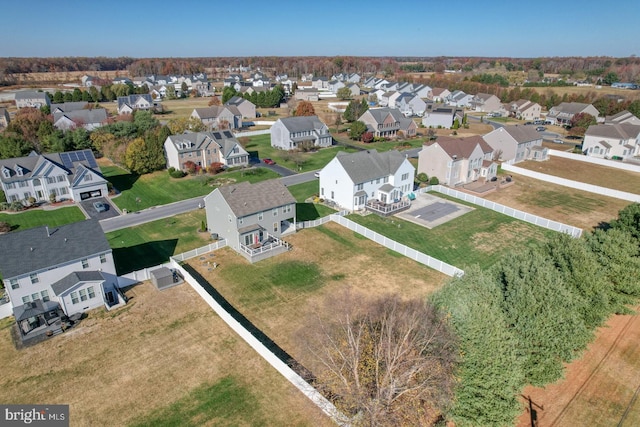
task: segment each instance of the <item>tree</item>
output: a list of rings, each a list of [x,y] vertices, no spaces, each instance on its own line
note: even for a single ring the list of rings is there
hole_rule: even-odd
[[[584,136],[585,133],[589,126],[597,124],[597,119],[593,116],[587,113],[579,113],[574,115],[570,122],[569,135]]]
[[[361,121],[356,121],[351,124],[351,126],[349,132],[349,137],[353,140],[360,140],[362,135],[366,132],[367,128],[365,123]]]
[[[350,101],[345,110],[343,114],[343,118],[348,122],[352,122],[358,120],[364,112],[368,111],[368,104],[365,98],[360,101],[354,100]]]
[[[225,86],[222,93],[222,102],[223,104],[233,97],[236,96],[237,92],[234,87],[229,86]]]
[[[214,95],[215,96],[212,96],[208,103],[208,106],[220,106],[221,104],[220,98]]]
[[[618,218],[611,221],[610,225],[613,228],[625,231],[632,235],[635,239],[640,240],[640,203],[633,203],[626,206],[626,207],[619,211]]]
[[[431,301],[447,316],[459,339],[461,359],[457,373],[459,380],[456,385],[454,403],[449,413],[449,418],[453,419],[457,426],[495,426],[514,425],[514,419],[522,412],[517,396],[525,383],[520,360],[515,350],[517,339],[509,327],[502,308],[503,295],[493,275],[475,266],[466,269],[464,276],[453,278],[436,293],[431,296]]]
[[[312,116],[316,115],[315,112],[314,108],[311,102],[302,100],[298,104],[294,113],[294,116]]]
[[[350,99],[352,96],[351,89],[350,89],[346,86],[339,89],[338,88],[337,94],[336,94],[339,99],[344,100]]]
[[[183,117],[185,116],[171,119],[167,122],[167,126],[170,130],[172,134],[180,134],[186,131],[198,132],[202,132],[206,130],[206,126],[202,122],[202,121],[194,117]]]
[[[323,316],[318,313],[308,319],[308,324],[302,331],[302,345],[310,354],[314,364],[314,372],[317,376],[316,385],[327,394],[333,397],[334,404],[357,425],[395,426],[402,425],[429,425],[439,418],[449,402],[454,382],[454,369],[457,356],[457,344],[446,322],[433,306],[420,300],[404,300],[392,295],[373,299],[347,293],[327,298],[325,312],[331,314]]]
[[[181,85],[181,92],[183,97],[186,97],[188,92],[188,87],[187,83],[183,81]]]
[[[602,79],[602,83],[606,85],[610,85],[614,83],[619,82],[620,80],[618,76],[615,72],[608,72]]]

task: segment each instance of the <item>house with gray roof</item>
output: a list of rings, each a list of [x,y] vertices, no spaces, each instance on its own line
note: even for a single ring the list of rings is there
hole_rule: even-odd
[[[292,150],[297,149],[307,144],[313,147],[330,147],[333,143],[333,139],[326,124],[325,124],[316,116],[297,116],[278,119],[271,127],[271,146],[285,150]]]
[[[295,90],[294,97],[296,100],[315,101],[319,101],[319,90],[315,88],[311,87],[300,87]]]
[[[51,104],[50,100],[48,96],[45,92],[31,91],[20,91],[15,93],[15,102],[18,109],[25,108],[40,108],[44,106],[50,106]]]
[[[0,160],[0,182],[8,202],[21,201],[24,205],[29,204],[28,200],[33,197],[36,202],[43,202],[68,200],[79,201],[108,195],[107,181],[102,175],[91,150],[81,150],[77,151],[39,155],[34,152],[25,157]]]
[[[463,108],[467,108],[471,106],[471,100],[473,99],[473,95],[467,94],[460,90],[456,90],[449,95],[447,99],[447,103],[452,106]]]
[[[88,220],[57,227],[38,227],[20,231],[15,231],[0,235],[0,271],[22,338],[27,339],[42,331],[61,328],[61,315],[71,316],[98,307],[112,308],[124,303],[124,299],[118,288],[118,280],[112,250],[97,220]]]
[[[586,132],[582,146],[583,153],[589,156],[603,158],[608,158],[618,160],[626,160],[640,155],[640,125],[628,123],[613,123],[609,124],[590,125]]]
[[[542,146],[542,136],[531,126],[525,126],[514,125],[508,126],[500,127],[483,136],[483,138],[493,149],[499,160],[514,164],[522,161],[529,160],[543,161],[548,159],[548,149]]]
[[[76,102],[52,103],[50,106],[50,110],[51,114],[62,112],[68,112],[80,110],[85,109],[89,106],[87,101],[74,101]]]
[[[107,110],[103,108],[96,108],[94,109],[82,109],[65,112],[57,112],[53,113],[53,123],[56,128],[62,130],[72,130],[81,127],[90,131],[100,127],[107,121]]]
[[[228,167],[248,166],[249,162],[249,154],[241,145],[232,133],[228,130],[221,131],[201,132],[191,132],[167,136],[164,145],[164,150],[167,161],[167,168],[173,167],[184,172],[188,171],[187,162],[193,162],[197,168],[206,168],[213,163],[220,163]]]
[[[640,125],[640,119],[633,114],[627,110],[624,110],[614,115],[605,117],[605,124],[621,124],[625,123],[629,124]]]
[[[240,113],[243,118],[252,119],[256,119],[256,106],[250,101],[242,97],[238,96],[234,96],[227,101],[224,105],[227,106],[232,106],[236,108]]]
[[[377,108],[369,109],[360,116],[358,120],[364,122],[367,127],[367,131],[372,133],[376,137],[394,139],[401,135],[408,137],[412,137],[416,135],[417,125],[412,119],[404,117],[402,113],[398,109],[384,107],[386,108]]]
[[[422,120],[422,124],[427,128],[441,128],[450,129],[456,119],[462,124],[464,113],[462,109],[457,107],[441,104],[430,104],[423,115]]]
[[[325,77],[322,76],[312,77],[312,87],[316,89],[328,89],[329,85],[329,80]]]
[[[222,130],[242,128],[243,124],[242,119],[243,115],[235,105],[226,105],[218,106],[214,105],[203,108],[195,108],[192,113],[191,117],[198,119],[210,130]]]
[[[227,245],[234,249],[252,263],[285,252],[291,248],[281,237],[296,231],[296,200],[282,183],[278,180],[268,180],[252,184],[248,182],[218,187],[204,198],[208,231],[214,236],[225,240]]]
[[[135,111],[140,110],[148,111],[154,108],[154,102],[150,94],[134,94],[126,96],[121,96],[117,98],[118,108],[118,114],[131,114]]]
[[[551,124],[560,125],[566,125],[571,123],[571,121],[576,114],[585,113],[590,115],[598,119],[599,117],[599,111],[591,104],[572,102],[563,102],[558,105],[551,108],[546,116],[545,120],[551,122]]]
[[[408,207],[406,199],[406,195],[413,191],[415,169],[405,155],[395,150],[380,153],[375,150],[367,150],[354,153],[339,152],[319,173],[320,197],[335,204],[341,208],[351,211],[357,211],[369,208],[388,207],[389,212],[395,211],[395,207]]]

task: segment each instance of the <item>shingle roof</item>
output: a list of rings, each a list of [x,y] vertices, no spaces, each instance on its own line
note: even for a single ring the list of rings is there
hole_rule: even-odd
[[[405,155],[395,150],[379,153],[375,150],[367,150],[354,153],[339,152],[336,157],[355,185],[394,174],[406,159]]]
[[[57,103],[59,104],[52,103],[50,107],[50,111],[53,112],[58,109],[62,112],[69,112],[84,109],[88,105],[88,101],[79,101],[75,102],[71,102]]]
[[[635,125],[627,123],[617,123],[615,124],[611,124],[593,125],[589,127],[585,133],[586,136],[592,136],[623,140],[637,138],[640,134],[640,125]]]
[[[38,98],[43,99],[47,99],[48,97],[46,93],[45,92],[31,91],[20,91],[15,93],[15,95],[14,99],[16,100],[31,99]]]
[[[489,145],[485,142],[481,136],[476,135],[464,138],[456,138],[445,136],[438,137],[438,139],[428,145],[438,144],[447,154],[450,158],[468,159],[477,146],[479,145],[484,153],[493,151]]]
[[[583,112],[590,104],[574,102],[563,102],[556,106],[552,107],[550,113],[560,114],[561,113],[573,115]]]
[[[74,161],[70,167],[65,166],[61,158],[61,153],[50,153],[43,155],[39,155],[33,152],[29,156],[17,158],[4,159],[0,159],[0,170],[5,167],[11,170],[11,175],[8,179],[0,172],[0,179],[4,182],[20,181],[39,176],[46,176],[49,170],[55,166],[59,167],[67,172],[71,183],[71,181],[76,174],[79,165],[83,165],[99,175],[101,175],[99,170],[91,168],[91,165],[95,163],[95,159],[91,150],[80,150],[76,153],[82,153],[86,160]],[[23,167],[23,176],[18,176],[15,172],[15,165]],[[68,157],[73,154],[77,152],[66,152]]]
[[[387,116],[387,115],[391,115],[398,123],[404,117],[401,112],[397,109],[389,108],[373,108],[366,111],[363,115],[368,112],[374,119],[378,124],[382,124]]]
[[[286,129],[292,132],[300,132],[309,130],[313,129],[315,130],[320,129],[326,125],[316,116],[297,116],[295,117],[291,117],[283,118],[279,119]]]
[[[238,218],[290,204],[296,203],[295,199],[284,185],[278,180],[268,180],[252,184],[248,182],[243,182],[238,184],[218,187],[215,191],[219,191],[228,204],[232,211]]]
[[[105,281],[104,277],[101,272],[97,271],[77,271],[69,274],[51,285],[52,289],[56,296],[59,296],[76,285],[81,282],[94,281]]]
[[[88,220],[57,227],[49,227],[47,232],[47,227],[38,227],[21,231],[10,232],[0,236],[0,271],[5,279],[22,275],[68,262],[77,260],[101,253],[111,252],[111,249],[102,229],[97,220]]]
[[[504,126],[503,129],[509,133],[518,143],[528,142],[537,140],[542,139],[542,136],[536,131],[534,127],[530,126],[524,126],[512,125],[510,126]]]
[[[54,113],[53,117],[54,119],[54,124],[63,117],[67,117],[69,120],[80,123],[85,124],[91,124],[100,123],[104,122],[107,118],[107,114],[106,109],[102,108],[96,108],[98,109],[87,110],[89,109],[73,110],[65,112]]]

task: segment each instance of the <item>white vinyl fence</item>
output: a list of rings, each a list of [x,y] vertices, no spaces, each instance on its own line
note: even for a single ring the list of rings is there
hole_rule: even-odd
[[[516,166],[503,163],[502,168],[503,170],[551,183],[567,187],[592,193],[615,198],[632,202],[640,202],[640,194],[636,194],[593,185],[558,177],[537,172],[526,169]]]
[[[610,167],[634,172],[640,172],[640,165],[636,164],[628,163],[623,163],[618,161],[607,159],[593,157],[551,149],[548,155],[560,157],[572,160],[578,161]]]
[[[541,217],[500,204],[463,192],[440,185],[423,187],[420,192],[436,191],[465,201],[503,214],[545,228],[560,232],[567,233],[574,237],[580,237],[583,230],[579,228]]]
[[[243,137],[247,137],[261,135],[268,134],[272,133],[270,129],[266,129],[264,130],[249,131],[243,132],[239,132],[234,134],[234,137],[238,138]]]

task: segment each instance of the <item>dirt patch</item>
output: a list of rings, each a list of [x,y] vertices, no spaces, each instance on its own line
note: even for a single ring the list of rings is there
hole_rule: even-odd
[[[614,316],[601,328],[597,331],[597,337],[580,359],[568,365],[565,379],[544,388],[526,387],[523,392],[524,397],[530,396],[536,407],[539,426],[610,426],[614,425],[629,426],[640,426],[640,404],[630,405],[639,387],[640,369],[640,360],[637,356],[640,351],[640,315]],[[529,412],[525,411],[518,420],[518,427],[526,427],[530,425]]]
[[[515,222],[501,224],[495,232],[487,232],[475,233],[471,238],[475,248],[478,250],[489,254],[501,252],[500,244],[496,244],[496,236],[500,236],[500,240],[505,241],[509,241],[510,245],[517,246],[526,242],[534,236],[541,237],[534,229],[519,221],[513,221]]]

